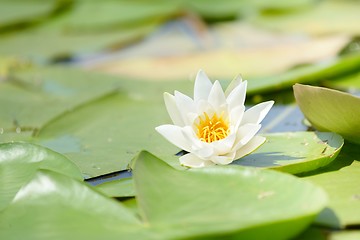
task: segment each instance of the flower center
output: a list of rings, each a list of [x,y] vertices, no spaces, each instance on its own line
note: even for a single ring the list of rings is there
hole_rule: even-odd
[[[228,121],[224,119],[223,115],[224,115],[223,111],[219,117],[216,113],[210,118],[206,112],[204,112],[204,115],[199,117],[199,122],[196,126],[198,131],[197,130],[197,135],[201,141],[203,141],[209,143],[223,139],[228,136],[229,132]]]

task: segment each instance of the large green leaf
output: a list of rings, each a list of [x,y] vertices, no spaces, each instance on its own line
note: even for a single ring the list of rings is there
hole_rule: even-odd
[[[329,201],[328,208],[323,211],[316,220],[316,223],[335,228],[342,228],[355,226],[359,226],[360,222],[360,187],[359,183],[360,169],[360,164],[359,160],[360,152],[358,146],[349,143],[344,146],[342,151],[334,162],[320,171],[316,171],[306,178],[324,189],[327,193],[329,197]]]
[[[296,32],[296,33],[303,32],[318,35],[332,34],[337,33],[341,34],[358,35],[360,32],[357,24],[360,20],[360,15],[358,14],[359,2],[355,1],[319,1],[316,5],[303,11],[290,11],[286,13],[273,13],[260,15],[254,20],[255,24],[275,30],[279,31]]]
[[[145,36],[151,32],[164,21],[178,12],[178,8],[176,4],[171,4],[166,1],[159,0],[149,3],[145,1],[97,1],[79,0],[74,2],[72,8],[58,16],[51,19],[38,26],[22,31],[4,34],[0,39],[0,54],[25,56],[38,60],[48,60],[54,58],[58,58],[67,57],[80,54],[87,54],[107,49],[122,47],[139,39]],[[30,5],[36,9],[31,3]]]
[[[153,151],[161,156],[165,155],[171,158],[178,150],[174,147],[169,147],[164,151],[165,140],[158,136],[154,129],[158,125],[169,121],[162,99],[163,92],[168,91],[172,92],[175,88],[186,93],[192,83],[185,84],[178,82],[156,84],[92,73],[88,73],[69,68],[36,68],[17,71],[11,75],[10,81],[0,83],[0,104],[2,108],[0,115],[0,142],[23,140],[40,143],[66,155],[78,164],[87,178],[125,169],[133,156],[143,148]]]
[[[0,38],[0,55],[13,55],[27,57],[39,61],[39,60],[44,61],[54,58],[60,58],[78,54],[87,54],[112,48],[118,48],[137,40],[141,38],[153,30],[160,22],[157,19],[152,21],[149,21],[145,24],[138,25],[131,28],[114,31],[109,31],[101,33],[83,34],[68,33],[60,28],[56,22],[50,22],[46,25],[24,31],[17,33],[8,34]]]
[[[35,145],[27,143],[18,143],[10,143],[0,144],[0,210],[6,207],[14,197],[17,191],[33,177],[37,169],[46,169],[54,171],[79,180],[82,180],[82,176],[78,168],[67,158],[57,153],[45,148]]]
[[[186,7],[196,12],[204,18],[211,20],[217,20],[221,19],[236,18],[240,16],[245,17],[250,14],[259,11],[266,9],[277,10],[291,10],[299,8],[308,7],[315,1],[311,0],[297,0],[285,2],[281,0],[270,0],[266,1],[260,0],[252,0],[246,1],[231,0],[225,1],[220,4],[215,0],[200,0],[194,1],[189,0],[185,1]]]
[[[40,21],[40,20],[44,20],[56,11],[60,9],[67,2],[64,0],[1,0],[0,3],[1,6],[0,11],[0,33],[2,29],[3,30],[11,29],[11,27],[23,26]]]
[[[300,232],[312,221],[314,217],[326,204],[326,196],[321,189],[290,175],[285,174],[274,171],[236,166],[216,167],[185,171],[174,169],[149,153],[142,152],[136,160],[134,172],[134,177],[138,203],[141,216],[150,226],[164,234],[165,240],[171,237],[182,238],[192,236],[207,236],[211,234],[219,238],[232,234],[238,239],[265,239],[271,234],[272,239],[287,239],[294,236]]]
[[[8,81],[0,82],[0,105],[2,110],[0,113],[0,127],[5,133],[10,132],[15,132],[17,127],[22,131],[33,131],[40,128],[49,121],[65,112],[73,110],[75,107],[108,94],[113,91],[121,87],[121,78],[114,78],[100,74],[88,73],[71,68],[54,67],[46,68],[30,67],[25,69],[14,70],[9,73],[7,77]]]
[[[138,210],[133,207],[129,209],[122,204],[99,193],[85,183],[49,170],[37,170],[29,177],[27,172],[20,168],[13,168],[15,175],[6,175],[10,179],[27,178],[21,187],[12,184],[4,190],[5,196],[10,192],[15,192],[13,199],[0,213],[0,239],[100,239],[171,239],[201,237],[208,237],[210,233],[219,236],[244,237],[248,239],[257,239],[272,232],[272,239],[284,239],[296,235],[309,224],[326,203],[326,196],[322,190],[307,182],[292,176],[273,171],[239,167],[223,168],[222,167],[195,171],[180,171],[174,169],[149,153],[142,152],[137,159],[134,175],[139,205]],[[6,161],[1,166],[12,167],[11,161]],[[17,166],[26,166],[29,164],[22,163]],[[140,214],[140,220],[136,211]]]
[[[287,133],[282,133],[264,134],[267,140],[258,150],[247,156],[234,162],[236,164],[256,167],[269,168],[294,174],[311,171],[325,166],[335,159],[343,145],[343,141],[342,137],[334,133],[314,132],[289,132]]]
[[[314,127],[321,131],[330,131],[335,132],[343,136],[346,140],[360,144],[360,123],[359,119],[360,113],[360,98],[347,93],[325,88],[296,84],[294,87],[294,92],[297,103],[307,119],[309,120]]]
[[[79,180],[83,179],[81,175],[77,166],[64,156],[58,153],[46,148],[36,145],[28,143],[22,142],[13,142],[9,143],[0,144],[0,165],[8,163],[24,164],[28,164],[37,163],[40,165],[36,166],[40,169],[46,169],[60,173]]]
[[[136,98],[119,93],[108,96],[97,101],[79,108],[75,111],[63,115],[59,118],[53,121],[40,130],[35,140],[41,144],[57,151],[67,156],[80,166],[83,173],[86,178],[92,177],[116,171],[127,169],[132,158],[142,149],[150,150],[162,157],[178,158],[174,155],[179,151],[176,147],[166,143],[166,140],[160,137],[154,129],[168,118],[161,99],[151,101],[146,98]]]
[[[357,72],[360,65],[360,54],[350,54],[352,55],[347,55],[333,61],[325,63],[320,63],[312,65],[302,66],[292,69],[282,74],[266,77],[250,79],[249,81],[248,92],[250,94],[262,92],[269,92],[274,91],[274,89],[280,90],[291,86],[296,83],[309,83],[321,81],[325,79],[333,79]]]
[[[21,188],[12,202],[4,211],[0,213],[0,238],[3,239],[63,239],[98,239],[102,238],[109,239],[151,239],[150,235],[144,236],[145,229],[138,218],[121,204],[98,193],[82,183],[50,171],[41,170],[36,172],[32,180]]]
[[[96,189],[108,196],[113,197],[132,197],[136,195],[134,188],[133,178],[129,177],[130,178],[122,178],[115,180],[109,181],[96,185]]]
[[[142,24],[147,21],[152,21],[155,19],[165,19],[179,13],[180,10],[178,1],[154,0],[150,1],[138,0],[129,1],[125,0],[119,0],[115,1],[111,0],[96,1],[82,0],[77,0],[75,5],[69,17],[64,20],[64,28],[70,31],[82,32],[115,30],[121,27],[129,28],[131,26]]]

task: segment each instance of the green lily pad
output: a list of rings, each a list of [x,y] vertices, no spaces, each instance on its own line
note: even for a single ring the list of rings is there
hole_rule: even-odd
[[[152,21],[155,19],[165,19],[180,13],[180,7],[179,9],[180,2],[174,1],[154,0],[150,2],[146,1],[138,0],[133,1],[121,0],[114,1],[110,0],[98,1],[78,0],[68,17],[64,21],[64,26],[67,30],[77,32],[77,34],[84,32],[106,31],[119,29],[119,27],[123,27],[128,28],[132,26],[145,23],[147,21]]]
[[[264,77],[251,79],[249,80],[248,93],[251,94],[274,91],[274,89],[280,90],[285,88],[290,87],[294,84],[299,83],[310,83],[317,82],[321,81],[325,79],[337,79],[337,78],[352,74],[357,71],[360,66],[360,54],[350,54],[329,62],[303,66],[292,69],[282,74],[278,74],[273,76]]]
[[[119,179],[107,182],[102,183],[95,186],[97,190],[98,190],[106,195],[110,197],[134,197],[136,194],[134,188],[133,178],[121,178],[123,179]]]
[[[24,164],[39,163],[38,169],[46,169],[60,173],[79,180],[83,179],[81,175],[77,166],[64,156],[58,153],[51,150],[34,144],[22,142],[13,142],[9,143],[0,144],[0,165],[8,163]]]
[[[150,234],[144,235],[146,230],[142,225],[140,220],[122,204],[104,196],[95,191],[85,184],[54,172],[43,170],[36,172],[32,180],[23,186],[17,194],[15,198],[7,208],[0,213],[0,235],[1,239],[50,239],[98,239],[102,238],[109,239],[152,239]]]
[[[86,178],[126,169],[132,158],[143,148],[153,151],[161,156],[173,156],[178,150],[174,147],[169,147],[164,151],[163,147],[166,141],[155,132],[154,128],[164,122],[169,121],[162,98],[163,92],[177,89],[186,93],[192,83],[173,82],[157,84],[118,77],[112,77],[101,74],[88,73],[70,68],[56,67],[48,67],[46,68],[32,68],[12,73],[10,80],[0,83],[0,105],[3,109],[0,113],[0,142],[25,140],[38,143],[64,154],[78,164]]]
[[[31,24],[41,20],[45,20],[46,18],[50,16],[66,4],[66,1],[62,0],[1,0],[0,3],[1,6],[0,11],[0,31],[9,29],[14,28],[18,26],[22,26]]]
[[[360,222],[360,187],[359,183],[360,169],[360,164],[359,160],[360,152],[358,146],[348,143],[344,145],[343,149],[335,161],[323,169],[310,173],[311,175],[307,176],[306,179],[311,181],[325,190],[329,197],[329,202],[327,208],[321,212],[315,222],[324,226],[335,228],[344,228],[348,227],[359,226]]]
[[[64,156],[45,148],[29,143],[18,143],[10,143],[0,144],[0,187],[0,195],[2,196],[0,199],[0,210],[6,207],[13,198],[18,190],[32,178],[38,169],[46,169],[63,174],[69,177],[81,180],[83,179],[81,174],[77,166]]]
[[[130,161],[141,149],[145,149],[153,151],[161,157],[166,156],[170,159],[172,158],[177,159],[175,155],[178,150],[175,146],[168,145],[165,139],[161,138],[155,130],[155,127],[168,118],[165,109],[162,105],[162,100],[138,99],[124,94],[118,93],[106,97],[77,109],[76,111],[65,114],[50,123],[40,130],[34,140],[42,145],[46,146],[67,156],[75,162],[80,167],[86,179],[112,172],[128,169]]]
[[[360,144],[360,123],[359,119],[360,113],[360,98],[347,93],[325,88],[296,84],[294,87],[294,93],[297,103],[307,119],[308,119],[313,126],[320,131],[329,131],[338,133],[347,140],[354,143]]]
[[[71,68],[55,67],[42,68],[30,66],[18,69],[16,68],[6,77],[7,81],[0,82],[0,105],[2,110],[0,113],[0,129],[3,129],[2,133],[12,132],[16,132],[16,128],[19,127],[19,131],[34,131],[40,128],[48,122],[65,112],[70,111],[79,106],[91,100],[100,98],[118,89],[121,85],[121,78],[115,78],[100,74],[88,73]]]
[[[324,167],[335,159],[339,153],[343,145],[343,141],[342,137],[334,133],[318,132],[290,132],[286,133],[274,133],[262,135],[267,138],[267,141],[254,152],[249,155],[234,162],[234,164],[265,168],[269,168],[294,174],[311,171],[321,167]]]
[[[359,2],[355,1],[320,1],[311,8],[307,8],[302,11],[290,11],[286,13],[279,14],[263,14],[254,19],[254,23],[260,26],[279,31],[296,32],[296,33],[303,32],[315,35],[340,34],[359,35],[360,32],[357,24],[360,20],[360,15],[358,14]]]
[[[307,226],[326,203],[327,197],[321,189],[301,179],[279,172],[234,166],[230,168],[221,167],[194,171],[180,171],[172,168],[161,160],[143,151],[137,158],[134,177],[137,194],[138,208],[134,208],[132,200],[125,205],[103,195],[85,183],[50,170],[38,170],[19,187],[12,184],[4,190],[5,196],[10,192],[14,192],[14,198],[0,213],[0,239],[85,239],[97,239],[101,238],[112,239],[170,239],[187,238],[216,236],[245,237],[245,239],[258,239],[272,233],[272,239],[284,239],[295,236]],[[16,174],[7,176],[11,181],[28,175],[24,169],[12,168]],[[0,168],[14,166],[9,161],[5,161]],[[30,169],[30,164],[22,163],[18,165]],[[41,159],[41,153],[36,155]]]
[[[235,166],[223,166],[185,171],[173,169],[162,161],[149,153],[144,152],[139,155],[135,163],[134,178],[140,215],[151,226],[155,229],[161,231],[165,239],[172,237],[179,238],[184,238],[192,236],[205,237],[211,234],[219,239],[229,235],[237,239],[266,239],[271,233],[272,239],[288,239],[298,234],[309,224],[326,203],[326,196],[321,189],[290,175],[273,171]]]

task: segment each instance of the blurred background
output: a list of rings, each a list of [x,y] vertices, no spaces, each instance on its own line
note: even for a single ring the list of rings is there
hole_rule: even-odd
[[[294,102],[292,85],[296,83],[319,85],[359,94],[360,82],[360,1],[350,0],[222,0],[101,0],[0,0],[0,142],[24,140],[38,143],[64,154],[81,166],[85,179],[116,171],[127,169],[129,162],[139,150],[146,149],[161,156],[167,154],[158,135],[154,132],[154,127],[169,121],[163,102],[162,95],[164,91],[172,92],[176,89],[192,96],[193,81],[198,70],[203,69],[212,80],[219,79],[224,86],[239,74],[248,81],[247,106],[273,98],[277,102],[263,123],[262,132],[278,132],[306,130],[302,114]],[[166,149],[172,155],[177,149]]]
[[[261,78],[275,76],[295,67],[317,63],[327,63],[334,60],[348,48],[346,52],[359,50],[359,43],[356,38],[360,32],[360,5],[359,1],[323,0],[225,0],[220,2],[213,0],[133,0],[105,0],[101,1],[91,0],[0,0],[0,59],[7,64],[20,59],[40,64],[72,64],[84,69],[155,81],[168,81],[192,79],[199,68],[204,69],[212,79],[230,79],[239,73],[246,79]]]

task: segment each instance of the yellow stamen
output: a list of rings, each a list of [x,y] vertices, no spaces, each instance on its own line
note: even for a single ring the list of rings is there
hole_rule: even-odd
[[[223,115],[225,114],[223,113],[218,117],[216,113],[210,118],[206,112],[205,111],[203,117],[199,116],[199,122],[196,126],[198,131],[197,130],[197,135],[201,141],[203,141],[209,143],[223,139],[228,136],[230,129],[229,131],[228,125],[228,121],[224,119]]]

